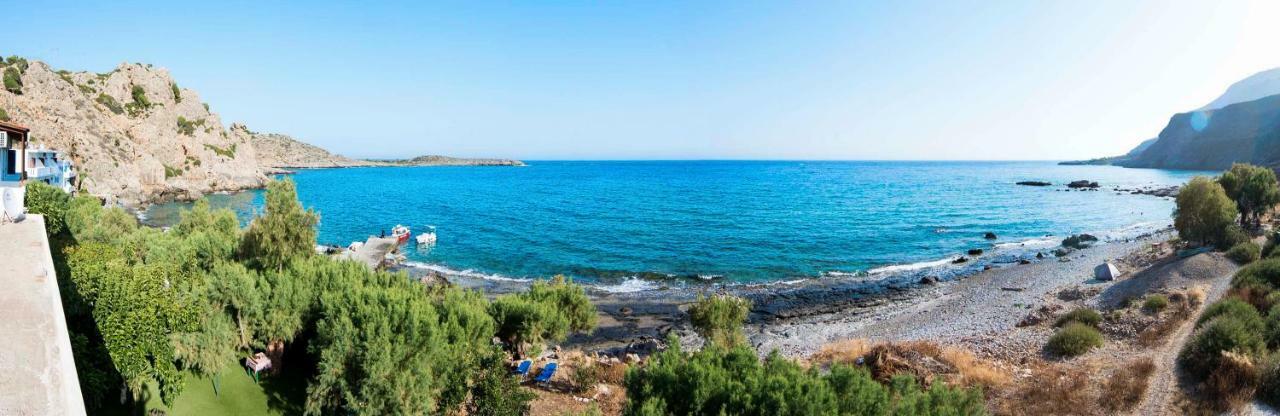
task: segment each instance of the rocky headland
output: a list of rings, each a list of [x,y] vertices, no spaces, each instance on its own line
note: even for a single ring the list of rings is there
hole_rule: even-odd
[[[132,206],[172,200],[193,200],[209,193],[237,191],[262,187],[270,174],[286,172],[282,169],[378,166],[523,166],[521,161],[502,159],[470,159],[441,156],[427,156],[398,160],[361,160],[341,156],[282,134],[254,132],[242,124],[231,124],[229,128],[196,91],[181,86],[166,69],[147,64],[123,63],[106,73],[58,71],[44,62],[12,57],[0,61],[0,69],[6,81],[0,92],[0,121],[9,121],[31,128],[31,144],[61,151],[74,163],[80,177],[79,190],[102,198],[109,203]]]

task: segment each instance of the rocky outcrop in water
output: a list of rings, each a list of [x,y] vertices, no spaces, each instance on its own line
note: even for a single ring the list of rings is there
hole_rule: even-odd
[[[237,190],[262,186],[266,179],[260,170],[255,151],[246,134],[225,129],[219,116],[211,111],[196,91],[184,88],[173,79],[167,70],[149,65],[125,63],[106,73],[56,71],[43,62],[10,58],[2,67],[20,74],[20,88],[0,90],[0,115],[15,123],[31,128],[32,145],[62,150],[74,163],[79,173],[81,190],[113,202],[133,204],[170,199],[188,199],[212,192]]]

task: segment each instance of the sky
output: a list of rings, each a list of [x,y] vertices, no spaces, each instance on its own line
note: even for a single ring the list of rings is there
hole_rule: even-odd
[[[1121,154],[1160,131],[1172,115],[1205,105],[1238,79],[1280,65],[1280,1],[977,1],[811,2],[807,1],[385,2],[207,2],[192,6],[169,1],[55,2],[0,0],[10,27],[0,39],[0,53],[42,60],[59,69],[106,72],[123,62],[144,62],[168,69],[181,86],[195,90],[226,123],[241,122],[256,131],[283,133],[351,157],[409,157],[422,154],[529,159],[846,159],[869,160],[1066,160]]]

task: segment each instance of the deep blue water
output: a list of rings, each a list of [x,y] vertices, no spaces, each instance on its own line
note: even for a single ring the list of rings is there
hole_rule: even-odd
[[[814,162],[648,161],[644,162],[531,162],[528,167],[406,167],[303,170],[292,176],[304,205],[320,212],[319,242],[343,246],[401,223],[421,232],[427,224],[436,226],[439,240],[435,247],[417,249],[411,241],[406,253],[416,266],[498,277],[523,278],[565,274],[604,286],[644,287],[656,280],[708,279],[721,282],[771,282],[802,278],[876,274],[889,270],[939,266],[969,248],[985,248],[988,258],[1008,261],[1054,244],[1067,234],[1085,232],[1120,239],[1169,225],[1173,202],[1166,198],[1114,193],[1111,188],[1181,184],[1198,172],[1133,169],[1098,166],[1058,166],[1050,162]],[[245,219],[261,204],[260,191],[214,197],[215,205],[236,208]],[[1062,184],[1079,178],[1101,182],[1102,191],[1069,193]],[[155,206],[147,215],[156,224],[172,221],[177,204]],[[1016,186],[1022,179],[1054,182],[1052,187]],[[995,242],[982,239],[988,230],[1000,236]],[[650,278],[650,283],[627,279],[633,276]]]

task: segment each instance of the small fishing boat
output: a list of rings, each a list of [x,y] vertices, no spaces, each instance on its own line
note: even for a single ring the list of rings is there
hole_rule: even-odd
[[[437,239],[434,226],[428,226],[428,231],[421,233],[417,235],[416,240],[419,245],[432,245],[436,243]]]
[[[397,224],[392,230],[392,234],[391,237],[396,239],[398,244],[405,244],[409,240],[410,234],[410,229],[405,226]]]

